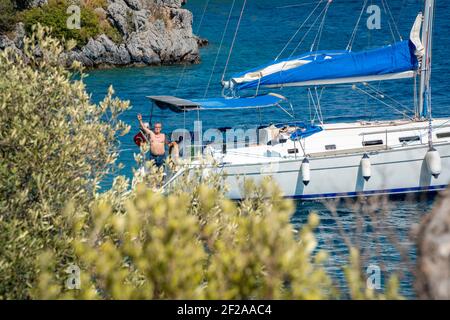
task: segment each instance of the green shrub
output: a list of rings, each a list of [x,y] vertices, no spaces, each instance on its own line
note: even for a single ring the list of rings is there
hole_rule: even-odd
[[[20,19],[24,22],[26,30],[30,32],[32,26],[38,23],[52,28],[52,35],[60,39],[72,39],[76,41],[78,47],[85,45],[89,39],[103,33],[107,34],[113,41],[120,41],[121,38],[117,30],[111,26],[107,20],[101,20],[91,7],[82,5],[81,10],[80,29],[71,29],[67,28],[67,20],[69,16],[66,12],[69,5],[66,0],[50,0],[48,4],[43,6],[23,11],[20,15]]]
[[[15,18],[15,14],[14,5],[12,1],[10,0],[0,0],[0,33],[2,32],[6,32],[10,31],[14,28]]]
[[[36,298],[74,298],[141,299],[242,299],[259,298],[316,299],[333,297],[335,292],[331,281],[320,264],[326,256],[322,251],[314,255],[315,241],[312,231],[318,221],[314,217],[297,238],[288,219],[292,210],[292,203],[279,199],[277,190],[266,185],[257,188],[271,199],[259,204],[267,209],[259,213],[222,198],[216,190],[204,184],[191,185],[191,190],[167,196],[151,190],[143,185],[138,186],[135,193],[125,201],[124,212],[119,212],[105,198],[95,202],[89,215],[73,220],[74,234],[83,235],[74,238],[73,245],[82,272],[81,287],[79,291],[67,290],[51,276],[55,272],[53,260],[44,259],[40,266],[42,270],[38,288],[34,293]],[[70,207],[66,213],[70,217],[80,217]],[[202,224],[200,215],[193,214],[194,206],[196,211],[206,218]],[[192,193],[196,199],[196,205],[192,205]],[[54,292],[54,297],[48,294]]]
[[[108,4],[107,0],[81,0],[81,4],[86,7],[93,9],[97,8],[101,8],[106,9],[108,5]]]
[[[124,133],[128,127],[117,119],[118,115],[128,107],[128,103],[112,98],[112,88],[99,106],[91,103],[82,80],[72,81],[73,75],[59,64],[59,57],[63,49],[59,41],[48,37],[49,30],[39,27],[33,36],[24,40],[24,57],[15,55],[8,49],[0,53],[0,231],[0,298],[27,298],[36,276],[35,261],[39,252],[45,249],[54,252],[59,262],[66,261],[73,255],[67,222],[61,213],[68,201],[73,201],[80,212],[86,209],[95,198],[99,181],[113,169],[117,153],[117,135]],[[38,50],[41,54],[37,57],[33,54]]]
[[[278,188],[268,179],[259,186],[252,185],[247,199],[240,203],[234,203],[224,198],[222,193],[209,178],[203,183],[189,183],[191,189],[177,188],[177,193],[166,196],[142,184],[129,194],[122,193],[127,188],[119,177],[110,193],[96,200],[87,215],[79,215],[70,205],[65,214],[72,222],[74,237],[73,246],[80,271],[80,290],[67,290],[62,279],[58,281],[53,275],[63,266],[56,264],[49,251],[42,255],[39,262],[40,276],[32,297],[42,299],[335,299],[341,296],[322,265],[328,256],[325,252],[316,250],[317,242],[313,232],[320,220],[316,214],[311,215],[298,234],[294,232],[290,219],[293,209],[292,202],[281,198]],[[384,296],[366,288],[364,277],[361,273],[356,250],[352,250],[352,258],[345,270],[353,299],[399,299],[397,279],[391,278]],[[184,183],[192,180],[184,176]]]

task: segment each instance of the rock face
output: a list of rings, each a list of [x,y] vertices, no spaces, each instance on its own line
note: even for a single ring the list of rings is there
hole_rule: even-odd
[[[199,59],[199,45],[197,37],[192,34],[192,13],[180,7],[186,2],[182,0],[109,0],[106,12],[107,18],[119,31],[123,38],[123,43],[117,45],[105,35],[100,35],[95,39],[91,39],[85,47],[67,54],[67,63],[70,64],[74,60],[78,60],[90,67],[112,65],[146,64],[147,65],[181,63],[196,63]]]
[[[63,55],[63,60],[69,65],[76,60],[88,67],[121,66],[133,64],[142,65],[170,64],[179,63],[195,63],[199,61],[199,47],[203,42],[192,33],[192,25],[193,17],[191,12],[181,8],[186,0],[109,0],[106,9],[99,8],[95,9],[98,14],[105,16],[109,21],[122,35],[122,43],[116,43],[103,34],[98,36],[94,39],[91,38],[83,48],[74,50]],[[0,36],[0,50],[7,46],[21,48],[20,40],[11,41],[5,36]],[[19,39],[23,32],[16,32]]]
[[[24,27],[22,23],[18,23],[15,28],[14,35],[15,35],[13,39],[8,38],[6,35],[1,35],[0,33],[0,50],[4,50],[8,47],[12,48],[12,50],[19,54],[22,54],[21,48],[23,47],[23,39],[25,35],[25,31]]]

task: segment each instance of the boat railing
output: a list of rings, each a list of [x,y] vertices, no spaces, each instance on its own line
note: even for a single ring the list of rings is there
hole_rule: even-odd
[[[428,127],[414,127],[410,128],[397,129],[378,131],[368,132],[364,132],[359,134],[360,136],[375,135],[380,134],[405,132],[418,131],[428,130]],[[442,128],[446,128],[450,127],[450,124],[446,124],[448,125],[439,125],[433,126],[433,130]]]

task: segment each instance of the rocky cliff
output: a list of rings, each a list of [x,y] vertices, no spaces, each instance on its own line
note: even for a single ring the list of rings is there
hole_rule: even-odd
[[[193,34],[192,29],[193,17],[191,11],[181,8],[186,0],[107,0],[107,7],[95,9],[97,14],[103,16],[117,29],[122,37],[122,41],[117,43],[104,34],[89,39],[88,43],[84,46],[64,54],[63,59],[69,66],[76,59],[88,67],[95,67],[133,65],[151,65],[181,63],[195,63],[199,61],[199,47],[203,42]],[[23,24],[17,24],[16,30],[10,38],[0,35],[0,49],[10,46],[17,50],[21,50],[21,40],[24,35]],[[36,0],[36,5],[45,5],[46,0]]]

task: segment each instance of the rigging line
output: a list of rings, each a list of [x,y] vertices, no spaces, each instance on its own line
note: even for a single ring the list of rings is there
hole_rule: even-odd
[[[217,65],[218,60],[223,44],[229,24],[235,4],[236,0],[233,0],[233,2],[229,12],[228,19],[227,19],[220,43],[215,59],[211,73],[204,94],[204,98],[207,96],[208,92],[212,79],[214,73]]]
[[[329,1],[327,5],[321,23],[319,27],[318,33],[317,33],[310,50],[312,53],[315,44],[317,40],[317,51],[318,51],[321,38],[324,27],[325,21],[327,14],[327,12],[329,8],[329,4],[332,4]],[[316,57],[315,58],[316,60]]]
[[[313,123],[314,123],[314,119],[312,117],[312,111],[310,97],[308,93],[308,104],[310,116],[310,122]],[[309,91],[309,88],[308,89]]]
[[[375,88],[368,85],[368,88],[372,90],[376,95],[381,96],[382,96],[381,98],[387,97],[385,98],[387,98],[393,102],[397,104],[398,104],[398,106],[403,108],[404,109],[409,112],[413,112],[413,110],[406,106],[401,103],[380,90],[378,90]]]
[[[323,9],[319,15],[316,18],[312,24],[308,29],[306,33],[304,35],[300,41],[294,49],[290,55],[289,58],[291,58],[296,51],[306,38],[319,19],[323,14],[329,5],[329,2]]]
[[[310,3],[296,4],[292,5],[288,5],[276,7],[274,8],[278,9],[282,9],[295,7],[306,6],[311,5],[317,3],[315,2],[311,2]],[[325,0],[320,0],[320,2],[324,1]]]
[[[365,1],[363,4],[360,14],[358,18],[355,26],[353,30],[348,44],[346,48],[347,51],[351,51],[354,41],[356,37],[357,30],[358,28],[363,14],[368,2],[368,0],[365,0]]]
[[[394,32],[392,28],[391,22],[390,21],[390,17],[388,20],[388,24],[391,34],[393,38],[394,42],[396,42],[396,40]],[[383,0],[382,1],[383,8],[386,14],[387,14],[387,10],[386,8],[385,1]]]
[[[322,124],[319,112],[318,113],[318,108],[314,99],[314,96],[312,94],[311,89],[309,89],[309,93],[311,97],[311,101],[312,100],[315,111],[315,114],[314,119],[315,119],[317,115],[317,118],[321,124]]]
[[[405,2],[408,0],[402,0],[402,4],[401,4],[399,12],[397,13],[397,17],[396,21],[400,21],[398,20],[401,19],[403,17],[403,13],[404,9],[408,6],[404,4],[406,3]]]
[[[418,117],[418,102],[417,81],[417,73],[415,73],[414,76],[414,85],[413,83],[414,89],[413,88],[414,94],[414,108],[415,116]]]
[[[222,81],[224,80],[225,76],[228,66],[231,56],[235,43],[239,29],[240,25],[243,15],[247,1],[248,0],[244,0],[240,14],[239,18],[234,35],[230,49],[225,66],[222,76]]]
[[[384,1],[389,15],[392,22],[394,26],[394,28],[396,32],[399,37],[400,41],[404,40],[403,39],[402,36],[399,31],[397,24],[392,14],[392,12],[389,5],[387,1],[383,0]]]
[[[316,115],[315,108],[314,109],[314,117],[312,116],[313,112],[312,111],[312,107],[314,103],[312,100],[311,90],[312,89],[308,88],[308,100],[310,111],[310,118],[312,123],[314,123],[316,119]]]
[[[322,87],[321,90],[319,97],[320,102],[321,101],[325,87]],[[323,116],[322,111],[321,109],[322,119],[322,125],[323,123]]]
[[[196,34],[198,34],[200,30],[203,23],[204,17],[206,12],[209,5],[209,1],[211,0],[207,0],[203,9],[202,15],[198,26],[196,32]],[[185,72],[187,67],[187,64],[184,64],[177,86],[175,90],[175,94],[177,92],[184,77]]]
[[[404,112],[388,104],[377,97],[367,92],[355,85],[354,84],[353,88],[369,96],[383,104],[388,107],[392,109],[396,112],[403,115],[405,117],[411,119],[409,120],[413,120],[413,118],[409,116]]]
[[[401,107],[408,111],[413,111],[413,110],[395,99],[382,91],[378,88],[378,89],[368,83],[367,82],[367,87],[376,93],[376,94],[381,95],[384,97],[386,97],[390,100],[397,104]]]
[[[276,62],[279,58],[287,48],[292,42],[303,27],[309,20],[320,5],[325,0],[320,0],[317,4],[316,6],[309,15],[303,22],[296,31],[291,37],[280,52],[275,59]]]
[[[320,118],[319,120],[322,125],[323,125],[323,116],[321,108],[320,98],[318,94],[317,87],[315,87],[315,91],[317,102],[318,110],[319,116],[320,114]]]

